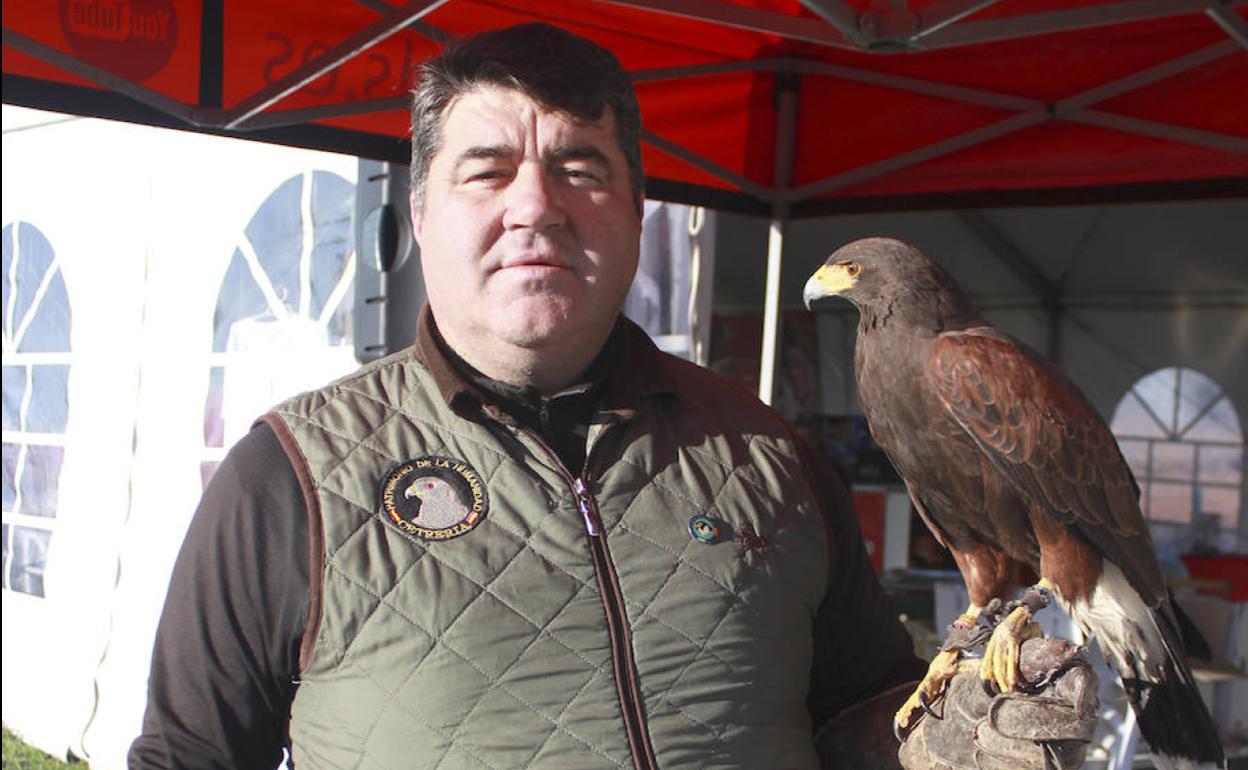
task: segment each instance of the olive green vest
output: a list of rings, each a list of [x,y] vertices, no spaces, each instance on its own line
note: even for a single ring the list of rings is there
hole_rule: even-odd
[[[313,517],[320,511],[322,575],[313,575],[313,612],[290,727],[296,769],[617,768],[816,768],[806,697],[812,652],[812,622],[828,585],[828,548],[822,516],[784,425],[749,395],[702,370],[651,350],[640,358],[670,381],[668,392],[640,395],[634,407],[607,413],[591,428],[584,489],[534,435],[448,406],[425,366],[410,349],[365,367],[355,375],[279,406],[268,419],[293,457]],[[403,519],[418,494],[445,492],[448,484],[461,492],[451,503],[420,502],[418,517]],[[626,729],[628,713],[641,715],[640,729]],[[417,526],[431,518],[437,529]]]

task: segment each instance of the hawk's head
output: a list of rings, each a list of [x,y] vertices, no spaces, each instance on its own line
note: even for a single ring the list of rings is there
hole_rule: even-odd
[[[940,325],[954,319],[971,319],[977,316],[955,282],[941,266],[917,248],[898,239],[875,237],[852,242],[836,250],[810,278],[804,287],[803,298],[808,309],[817,310],[839,297],[850,301],[867,315],[904,318],[927,325],[934,322]]]

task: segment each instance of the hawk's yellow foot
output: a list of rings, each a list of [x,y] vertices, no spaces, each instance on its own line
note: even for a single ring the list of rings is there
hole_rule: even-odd
[[[951,644],[959,631],[964,633],[975,627],[977,616],[980,610],[977,606],[973,605],[950,626],[950,639],[946,641],[945,646],[930,663],[927,672],[914,691],[896,713],[894,720],[894,732],[900,741],[904,734],[912,728],[924,711],[931,712],[930,706],[942,697],[949,681],[959,670],[960,660],[962,648]]]
[[[937,654],[930,664],[927,672],[914,691],[903,704],[894,717],[894,732],[900,737],[912,728],[924,711],[929,710],[930,705],[939,699],[943,694],[948,681],[957,673],[960,650],[945,650]]]
[[[1009,692],[1015,690],[1019,677],[1018,669],[1019,651],[1023,642],[1034,637],[1042,636],[1042,632],[1038,625],[1031,621],[1031,612],[1025,607],[1019,607],[1014,610],[997,626],[987,644],[980,666],[980,675],[986,685],[998,692]]]
[[[1037,585],[1027,591],[1018,603],[996,627],[986,645],[980,668],[980,676],[986,687],[997,692],[1010,692],[1015,690],[1019,681],[1019,653],[1022,643],[1028,639],[1043,636],[1042,629],[1032,621],[1033,614],[1048,603],[1048,591],[1053,587],[1047,580],[1042,579]]]

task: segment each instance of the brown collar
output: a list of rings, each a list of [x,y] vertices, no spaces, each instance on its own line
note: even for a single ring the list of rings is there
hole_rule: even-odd
[[[674,384],[667,369],[667,360],[644,331],[621,314],[613,336],[619,336],[618,357],[609,368],[610,372],[603,394],[602,411],[614,412],[622,418],[629,419],[644,397],[675,392]],[[497,397],[477,385],[443,352],[438,331],[430,309],[427,304],[419,313],[417,335],[413,350],[414,355],[430,372],[445,402],[458,413],[472,412],[485,407],[494,418],[498,410],[488,408],[496,405]]]

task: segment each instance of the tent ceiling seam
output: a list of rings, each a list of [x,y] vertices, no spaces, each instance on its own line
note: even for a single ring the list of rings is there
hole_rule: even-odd
[[[442,47],[446,47],[457,40],[455,36],[436,26],[422,19],[417,19],[408,24],[409,29],[427,38]],[[369,9],[380,15],[388,14],[393,8],[383,0],[352,0],[357,4]]]
[[[1050,119],[1064,119],[1079,122],[1103,124],[1121,130],[1239,152],[1239,140],[1234,137],[1175,126],[1170,130],[1161,124],[1094,111],[1080,120],[1087,106],[1135,90],[1200,66],[1233,52],[1236,45],[1231,41],[1223,41],[1104,84],[1046,106],[1027,110],[1016,115],[946,139],[789,190],[779,190],[778,194],[791,200],[817,197],[833,190],[881,176],[959,150],[989,141]]]
[[[1046,310],[1052,311],[1058,304],[1061,294],[1059,286],[1045,275],[1035,262],[998,224],[981,211],[957,211],[957,217],[991,253],[1000,263],[1016,276],[1041,303]]]
[[[745,177],[739,175],[685,148],[659,136],[648,130],[642,128],[641,137],[643,141],[691,165],[735,186],[743,192],[747,193],[762,201],[771,202],[776,198],[773,191]]]
[[[925,51],[1053,34],[1195,13],[1222,5],[1216,0],[1193,1],[1189,0],[1127,0],[1119,3],[968,22],[948,26],[926,38],[921,45]]]
[[[1248,139],[1222,133],[1135,118],[1118,114],[1089,109],[1061,118],[1067,121],[1090,125],[1142,136],[1187,144],[1225,152],[1248,154]]]
[[[955,24],[989,6],[995,4],[1000,0],[937,0],[939,1],[918,11],[918,28],[911,38],[912,41],[927,37],[951,25]]]
[[[799,0],[801,6],[810,11],[844,35],[851,42],[864,47],[870,43],[869,34],[864,27],[862,14],[842,0]]]
[[[998,0],[944,0],[916,14],[906,9],[884,12],[869,11],[861,14],[841,0],[801,0],[802,6],[821,18],[817,21],[740,6],[727,6],[707,0],[599,0],[606,3],[760,33],[776,35],[785,39],[865,53],[884,55],[917,50],[933,50],[1086,29],[1202,12],[1234,18],[1219,0],[1131,0],[1092,7],[1043,12],[977,21],[964,20]],[[355,0],[370,3],[377,0]]]
[[[191,125],[200,126],[204,125],[196,120],[196,111],[182,103],[55,49],[4,27],[3,32],[3,44],[51,65],[58,67],[66,72],[128,97],[159,111],[173,116]]]
[[[798,59],[787,59],[786,65],[801,73],[828,76],[866,84],[880,86],[969,103],[1009,110],[1020,111],[1041,107],[1044,103],[1039,100],[887,73],[878,72],[829,63]]]
[[[1223,29],[1226,34],[1238,43],[1241,48],[1248,49],[1248,24],[1237,14],[1232,12],[1225,6],[1214,5],[1206,9],[1206,14]]]
[[[709,0],[599,0],[604,3],[709,23],[714,25],[773,35],[789,40],[861,52],[861,47],[853,43],[835,29],[819,20],[808,19],[736,5],[727,5]]]
[[[1144,69],[1053,103],[1054,116],[1060,117],[1083,108],[1141,88],[1201,66],[1234,52],[1236,47],[1232,41],[1223,41]]]
[[[1009,117],[961,134],[828,177],[779,193],[792,201],[814,198],[839,188],[865,181],[963,149],[983,143],[1051,119],[1046,109],[1038,108]]]
[[[773,71],[781,69],[788,59],[778,58],[766,58],[768,59],[739,60],[673,67],[667,67],[635,71],[628,74],[634,83],[642,83],[744,72],[761,71]]]
[[[829,77],[945,98],[951,100],[1017,111],[1036,108],[1044,104],[1039,100],[887,73],[796,57],[780,57],[750,60],[741,60],[633,71],[630,76],[635,84],[709,76],[753,72],[792,73]]]
[[[392,111],[407,111],[410,107],[410,98],[406,96],[395,97],[354,102],[345,102],[321,106],[262,113],[251,118],[238,126],[239,130],[253,130],[274,128],[295,125],[312,121]]]
[[[1014,274],[1038,299],[1047,322],[1046,327],[1046,354],[1052,360],[1059,360],[1061,355],[1063,306],[1061,300],[1061,287],[1044,273],[1022,247],[991,218],[981,211],[964,211],[958,213],[958,218],[1004,267]]]

